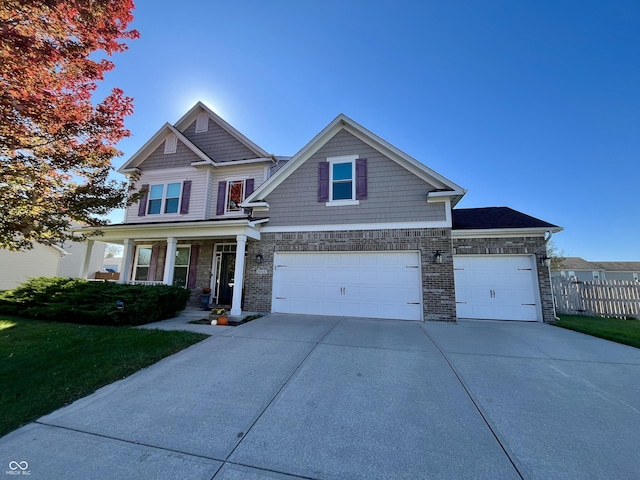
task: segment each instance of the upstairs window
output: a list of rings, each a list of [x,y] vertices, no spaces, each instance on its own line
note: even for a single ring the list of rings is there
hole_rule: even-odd
[[[171,183],[166,185],[162,184],[156,185],[151,185],[149,189],[147,213],[151,215],[165,213],[178,213],[181,191],[181,183]]]
[[[367,178],[367,158],[360,158],[356,155],[347,155],[349,156],[328,157],[325,162],[320,162],[318,166],[318,202],[325,202],[327,206],[352,205],[358,205],[360,200],[366,200],[368,195]]]
[[[227,198],[226,207],[225,211],[228,213],[233,212],[240,212],[243,210],[240,206],[240,204],[244,199],[245,184],[245,180],[232,180],[227,183]]]

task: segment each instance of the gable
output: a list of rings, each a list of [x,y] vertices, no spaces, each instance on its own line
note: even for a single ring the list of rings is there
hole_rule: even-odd
[[[209,121],[207,130],[203,132],[196,132],[197,120],[194,120],[182,133],[215,162],[221,163],[230,161],[252,159],[261,157],[240,141],[224,129],[214,121]]]
[[[192,163],[202,160],[188,146],[178,139],[175,153],[165,154],[165,145],[163,141],[152,153],[150,153],[137,168],[144,171],[161,169],[187,167]]]
[[[243,203],[248,206],[263,199],[276,189],[281,183],[339,132],[344,130],[381,154],[435,187],[430,194],[431,198],[442,197],[447,198],[455,205],[466,192],[463,188],[432,170],[358,124],[341,113],[297,153],[271,178]]]
[[[434,190],[435,186],[422,179],[346,130],[341,129],[280,183],[281,184],[263,199],[269,204],[269,226],[320,225],[434,221],[445,222],[447,205],[443,202],[427,203],[427,192]],[[358,205],[338,206],[327,206],[326,202],[318,200],[318,165],[327,162],[327,158],[349,155],[367,159],[367,198],[360,200]]]

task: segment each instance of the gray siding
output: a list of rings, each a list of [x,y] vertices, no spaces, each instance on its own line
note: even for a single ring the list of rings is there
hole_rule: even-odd
[[[230,161],[250,159],[259,157],[254,152],[241,142],[227,132],[211,119],[209,119],[208,130],[205,132],[195,133],[196,122],[195,121],[182,133],[210,157],[217,162],[226,162]]]
[[[269,219],[269,226],[319,225],[337,224],[405,222],[445,220],[445,203],[427,203],[426,195],[433,187],[348,132],[341,130],[272,192],[264,199],[270,204]],[[326,161],[326,157],[357,154],[361,158],[368,158],[368,200],[360,200],[360,205],[348,206],[326,206],[324,202],[317,202],[318,163]]]
[[[202,160],[189,148],[178,139],[177,144],[176,152],[171,154],[164,154],[164,148],[165,144],[163,141],[158,148],[145,159],[139,167],[143,171],[148,170],[152,170],[183,167],[188,166],[193,162],[200,161]]]

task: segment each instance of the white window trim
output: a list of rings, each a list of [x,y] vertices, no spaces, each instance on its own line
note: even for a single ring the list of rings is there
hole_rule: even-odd
[[[161,207],[159,213],[149,213],[149,205],[152,200],[156,200],[158,199],[153,199],[149,196],[147,200],[146,215],[158,216],[161,215],[180,215],[180,212],[182,200],[182,194],[184,186],[184,182],[170,182],[166,183],[157,183],[149,185],[149,193],[152,187],[160,185],[164,186],[161,201]],[[165,213],[166,202],[168,199],[167,195],[168,185],[172,184],[180,184],[180,190],[178,196],[178,204],[176,212],[169,213]]]
[[[133,264],[133,268],[130,277],[130,281],[139,281],[135,279],[138,266],[139,254],[141,248],[147,248],[152,250],[152,256],[153,254],[153,246],[145,244],[143,245],[135,245],[135,258]],[[150,261],[148,266],[145,267],[150,268],[151,264],[152,257],[150,257]]]
[[[229,202],[229,197],[231,182],[243,181],[242,200],[243,202],[246,197],[246,183],[248,179],[247,177],[238,177],[234,178],[229,178],[225,179],[226,183],[225,199],[224,208],[224,216],[239,216],[244,215],[244,208],[240,208],[239,210],[227,210]]]
[[[164,147],[164,154],[171,154],[176,153],[177,149],[177,136],[174,134],[170,134],[166,137]]]
[[[203,112],[198,116],[196,120],[195,133],[201,133],[206,132],[208,131],[209,115]]]
[[[356,160],[360,157],[357,155],[347,155],[345,156],[327,157],[327,161],[329,164],[329,201],[324,204],[327,206],[335,206],[358,205],[360,204],[359,200],[356,200]],[[339,163],[346,163],[350,162],[352,167],[352,199],[336,200],[332,200],[333,196],[333,165]]]
[[[176,257],[178,249],[188,249],[189,252],[187,256],[187,265],[179,265],[174,262],[173,281],[175,285],[175,271],[177,267],[182,268],[186,268],[185,284],[183,288],[187,288],[187,286],[189,279],[189,272],[191,268],[190,262],[192,245],[177,244],[176,249]]]

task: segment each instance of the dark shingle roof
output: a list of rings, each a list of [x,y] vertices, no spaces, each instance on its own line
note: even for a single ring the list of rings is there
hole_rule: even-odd
[[[484,208],[453,209],[453,230],[480,229],[495,229],[518,228],[560,228],[555,225],[517,211],[507,207],[488,207]]]

